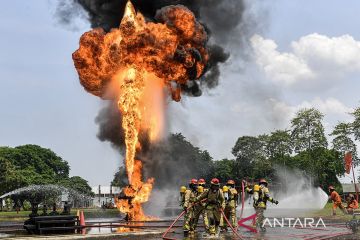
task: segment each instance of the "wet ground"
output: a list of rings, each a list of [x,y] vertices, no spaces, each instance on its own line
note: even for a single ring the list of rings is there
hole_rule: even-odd
[[[265,232],[261,233],[253,233],[243,228],[239,228],[238,232],[241,237],[245,239],[294,239],[292,240],[301,239],[335,239],[338,237],[348,235],[352,237],[348,239],[357,239],[356,235],[353,235],[351,231],[342,224],[335,224],[325,223],[326,227],[322,227],[312,228],[308,227],[304,228],[296,226],[283,224],[285,225],[282,227],[278,226],[274,227],[267,226]],[[208,237],[204,236],[202,229],[191,238],[184,238],[181,226],[167,235],[167,237],[179,239],[208,239]],[[237,239],[231,230],[227,230],[229,231],[225,233],[220,233],[216,239],[230,240],[231,239]]]
[[[86,226],[92,226],[86,229],[83,234],[61,235],[33,236],[27,234],[22,228],[22,224],[16,223],[0,223],[0,239],[21,239],[25,240],[42,239],[125,239],[134,240],[147,239],[151,240],[160,239],[162,235],[171,223],[175,217],[171,217],[162,220],[149,222],[138,222],[128,223],[119,218],[98,218],[86,219]],[[334,220],[328,219],[324,219],[325,226],[321,225],[316,227],[303,227],[286,224],[286,219],[284,226],[267,226],[266,233],[253,233],[243,228],[239,228],[238,233],[245,239],[305,239],[360,239],[360,235],[351,233],[353,232],[345,227],[345,222]],[[304,224],[304,217],[308,216],[308,213],[302,209],[294,210],[279,209],[275,210],[269,209],[266,214],[273,224],[273,218],[288,218],[294,216],[299,217]],[[182,221],[178,221],[166,237],[177,239],[184,239],[182,228]],[[222,233],[217,237],[211,239],[220,239],[227,240],[238,239],[231,231],[226,233]],[[203,236],[204,229],[200,226],[195,236],[186,239],[210,239]],[[242,216],[246,217],[254,213],[251,209],[246,209]],[[246,222],[247,225],[252,222]]]
[[[170,224],[171,222],[167,220],[163,221],[149,222],[142,222],[132,223],[128,225],[121,221],[116,222],[112,221],[111,225],[108,218],[106,223],[97,223],[99,219],[97,219],[92,221],[94,225],[92,228],[87,228],[83,234],[63,235],[31,236],[22,231],[14,232],[6,234],[0,234],[0,239],[23,239],[25,240],[40,239],[121,239],[137,240],[138,239],[148,239],[150,240],[161,239],[162,234]],[[295,239],[353,239],[360,239],[360,235],[351,234],[353,232],[346,228],[344,224],[325,222],[326,227],[303,228],[296,226],[289,226],[285,224],[284,227],[267,227],[265,233],[252,233],[243,228],[239,228],[239,233],[243,239]],[[178,222],[166,237],[178,239],[210,239],[203,236],[204,232],[202,227],[198,228],[198,233],[190,238],[183,238],[182,222]],[[237,239],[231,231],[226,232],[228,233],[222,233],[217,237],[211,239],[219,239],[228,240]],[[91,225],[90,221],[86,223]]]

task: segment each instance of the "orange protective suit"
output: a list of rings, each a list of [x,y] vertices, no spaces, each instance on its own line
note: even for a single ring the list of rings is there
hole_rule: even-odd
[[[343,212],[346,212],[346,210],[342,204],[342,201],[340,195],[334,190],[333,192],[332,190],[330,197],[333,202],[333,208],[332,206],[333,212],[333,213],[335,216],[335,212],[338,206]]]
[[[358,209],[359,207],[358,203],[355,199],[350,202],[348,202],[348,204],[346,208],[349,209]]]

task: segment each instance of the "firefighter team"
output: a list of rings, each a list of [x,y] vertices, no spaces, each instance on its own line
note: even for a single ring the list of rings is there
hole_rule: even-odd
[[[204,179],[194,179],[190,180],[188,187],[182,186],[180,189],[180,204],[185,212],[183,229],[185,238],[195,233],[200,217],[203,222],[207,234],[211,236],[215,236],[221,231],[227,232],[229,227],[236,230],[237,224],[236,209],[239,203],[239,195],[236,189],[234,180],[229,180],[221,188],[219,179],[213,177],[208,188]],[[257,184],[251,184],[243,181],[245,188],[245,192],[252,195],[253,201],[253,205],[256,215],[253,227],[261,231],[265,231],[263,224],[265,219],[264,212],[267,206],[267,201],[277,205],[279,202],[271,197],[268,187],[268,182],[264,179],[260,179]],[[349,194],[346,199],[347,204],[346,208],[342,203],[341,198],[333,186],[329,186],[329,198],[333,203],[332,212],[335,216],[337,207],[345,214],[351,214],[359,207],[358,202],[353,194]]]
[[[183,229],[185,238],[195,233],[200,216],[203,221],[205,229],[208,235],[213,236],[217,235],[221,231],[227,232],[228,227],[235,229],[237,225],[236,208],[239,203],[239,194],[235,187],[235,180],[228,180],[226,184],[220,189],[220,181],[216,178],[211,180],[209,188],[206,187],[206,183],[204,179],[192,179],[189,183],[188,188],[183,185],[180,189],[180,204],[183,208],[185,212]],[[259,183],[252,186],[251,184],[244,182],[247,194],[252,194],[253,198],[253,206],[256,212],[256,216],[255,227],[263,231],[264,211],[266,208],[267,201],[278,204],[278,201],[272,198],[267,187],[269,183],[264,179],[260,179]],[[228,226],[228,221],[231,226]]]
[[[333,203],[332,210],[332,214],[335,215],[336,215],[336,209],[338,208],[345,214],[353,214],[355,210],[359,208],[358,202],[357,200],[353,194],[349,194],[346,198],[347,205],[346,207],[342,204],[342,200],[340,196],[337,192],[333,186],[329,186],[329,194],[330,192],[329,198]]]

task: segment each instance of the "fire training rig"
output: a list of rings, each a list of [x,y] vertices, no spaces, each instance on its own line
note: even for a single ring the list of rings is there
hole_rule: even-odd
[[[128,206],[130,206],[130,211],[133,207],[133,203],[132,202],[135,196],[136,190],[130,185],[126,188],[128,189],[132,189],[134,194],[125,193],[124,188],[117,197],[117,199],[118,201],[123,200],[127,201]],[[133,220],[131,215],[128,211],[124,219],[125,221],[129,221]]]

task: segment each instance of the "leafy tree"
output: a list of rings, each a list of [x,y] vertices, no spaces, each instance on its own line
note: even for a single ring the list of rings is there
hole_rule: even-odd
[[[316,159],[312,157],[312,153],[313,153],[315,149],[327,149],[327,140],[325,136],[323,124],[322,125],[323,114],[319,111],[313,108],[308,109],[303,109],[299,111],[296,115],[291,121],[292,126],[291,134],[292,144],[296,153],[301,154],[299,161],[299,163],[303,164],[301,169],[305,169],[307,173],[312,177],[311,179],[314,184],[315,182],[314,177],[318,175],[317,168],[317,164]]]
[[[330,135],[335,137],[334,138],[332,142],[333,148],[338,151],[344,156],[346,152],[351,151],[352,153],[354,163],[357,165],[359,161],[357,154],[357,149],[356,145],[352,139],[351,140],[352,129],[352,125],[348,123],[340,123],[335,126],[335,127],[333,131]]]
[[[210,180],[212,173],[213,163],[213,159],[210,154],[207,150],[202,150],[204,151],[200,151],[199,159],[198,162],[198,166],[201,170],[199,174],[199,178],[204,177]]]
[[[114,174],[114,178],[111,184],[113,186],[119,187],[123,187],[128,185],[128,182],[126,170],[124,166],[121,166],[119,170]]]
[[[22,169],[15,165],[9,160],[3,157],[0,157],[0,193],[3,194],[18,188],[27,186],[33,184],[46,184],[50,182],[53,183],[53,181],[49,180],[49,176],[42,175],[36,172],[35,168],[29,167],[25,169]]]
[[[25,180],[23,175],[17,171],[16,170],[15,166],[8,160],[6,158],[0,157],[0,195],[1,195],[12,190],[20,187],[26,184],[26,180]]]
[[[85,180],[79,177],[75,177],[69,178],[69,172],[70,168],[68,163],[49,149],[46,149],[36,145],[24,145],[13,148],[7,147],[0,147],[0,193],[2,194],[21,187],[25,187],[30,185],[59,184],[65,185],[82,193],[91,194],[91,189]]]
[[[235,173],[234,169],[236,168],[236,164],[235,160],[224,159],[222,160],[214,161],[214,168],[213,170],[214,172],[212,177],[214,177],[218,178],[221,182],[225,182],[230,179],[238,179],[238,176],[235,175]]]
[[[92,188],[91,188],[86,180],[78,176],[74,176],[62,181],[62,185],[67,188],[72,189],[79,193],[89,196],[94,196],[94,193],[92,192]]]
[[[351,114],[353,115],[355,119],[353,123],[352,122],[353,131],[355,138],[355,139],[359,141],[360,139],[360,107],[356,108],[354,112]]]
[[[239,178],[243,179],[244,178],[250,177],[252,178],[254,174],[253,175],[254,165],[254,160],[256,155],[261,155],[262,144],[261,143],[256,137],[248,136],[242,136],[244,137],[239,137],[235,144],[235,145],[232,150],[232,154],[234,155],[236,159],[235,170],[235,175]]]
[[[244,137],[239,137],[236,142],[234,147],[232,149],[232,153],[236,158],[237,159],[246,159],[250,161],[255,158],[257,157],[264,156],[263,147],[263,145],[259,138],[251,136],[242,136]]]
[[[292,130],[291,133],[292,142],[296,153],[307,150],[311,150],[320,147],[327,148],[327,140],[325,136],[324,129],[322,121],[324,115],[319,111],[313,108],[309,109],[303,109],[298,112],[295,117],[291,121]]]
[[[293,166],[304,171],[307,176],[312,176],[313,182],[316,185],[322,185],[326,190],[329,185],[340,185],[340,184],[337,178],[338,174],[340,176],[344,174],[344,171],[342,155],[337,151],[333,149],[329,150],[325,148],[318,148],[308,151],[304,151],[298,154],[291,159]]]
[[[267,150],[268,157],[273,159],[280,158],[281,158],[292,153],[291,138],[289,131],[285,130],[277,130],[274,132],[272,132],[268,139],[266,151]]]
[[[254,169],[253,171],[253,175],[254,179],[265,178],[271,179],[274,177],[274,173],[273,164],[270,159],[264,158],[263,159],[255,161]]]
[[[234,174],[237,179],[249,178],[258,178],[267,176],[271,175],[273,171],[271,164],[266,157],[266,142],[268,138],[265,134],[258,137],[248,136],[239,137],[232,150],[232,154],[236,157],[235,173]]]
[[[36,145],[24,145],[13,148],[7,147],[0,147],[0,156],[4,157],[12,162],[12,164],[20,169],[26,169],[30,171],[33,171],[42,176],[44,183],[48,183],[53,180],[57,181],[68,177],[70,169],[68,163],[58,156],[52,151],[50,149],[46,149]]]

